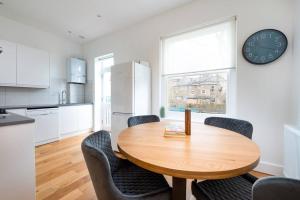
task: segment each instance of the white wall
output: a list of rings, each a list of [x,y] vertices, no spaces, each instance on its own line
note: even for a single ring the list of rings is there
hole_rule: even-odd
[[[43,104],[58,103],[58,92],[66,88],[66,62],[68,57],[73,56],[82,56],[81,46],[75,43],[46,32],[37,29],[0,16],[0,39],[11,41],[47,51],[50,55],[50,89],[36,89],[20,88],[0,87],[0,106],[9,105]]]
[[[159,63],[160,37],[188,30],[221,20],[233,16],[237,16],[238,21],[237,32],[237,49],[238,53],[237,62],[237,92],[236,117],[248,120],[252,122],[254,126],[254,139],[261,149],[261,161],[260,170],[275,174],[281,173],[282,168],[283,156],[282,148],[283,144],[283,124],[289,121],[290,87],[290,83],[292,59],[292,48],[290,44],[285,54],[278,60],[268,65],[262,66],[255,66],[245,61],[242,56],[241,51],[243,43],[250,34],[261,29],[268,28],[275,28],[285,32],[290,42],[293,35],[292,24],[292,0],[254,0],[250,1],[244,0],[198,0],[186,5],[116,33],[102,37],[83,46],[83,52],[88,61],[89,69],[88,68],[89,80],[93,81],[93,74],[94,58],[101,55],[113,52],[115,56],[115,63],[119,63],[135,59],[141,59],[150,61],[152,66],[153,92],[152,104],[154,113],[158,113],[160,103],[159,80]],[[91,93],[87,98],[92,98]]]
[[[294,33],[295,31],[294,38],[294,44],[293,42],[294,47],[293,58],[294,58],[293,69],[293,79],[292,90],[293,92],[292,101],[293,99],[291,111],[292,109],[292,124],[297,126],[300,127],[300,20],[299,22],[300,16],[300,2],[299,0],[295,0],[296,3],[294,9],[295,7],[294,26]]]

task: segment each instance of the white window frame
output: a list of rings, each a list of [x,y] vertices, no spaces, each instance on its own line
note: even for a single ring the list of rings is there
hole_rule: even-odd
[[[197,74],[205,73],[222,72],[227,72],[228,77],[227,78],[227,83],[226,104],[226,113],[224,114],[200,113],[196,113],[192,112],[192,122],[204,122],[205,118],[213,116],[222,117],[234,117],[236,114],[236,70],[236,58],[235,60],[235,66],[232,68],[226,68],[218,70],[205,70],[192,73]],[[184,121],[184,112],[168,111],[167,105],[168,105],[167,98],[168,94],[167,83],[167,78],[173,76],[178,76],[177,74],[173,75],[163,74],[164,68],[163,64],[164,62],[164,40],[175,35],[170,35],[172,36],[162,37],[160,41],[160,67],[161,87],[160,91],[161,99],[161,106],[165,107],[165,114],[167,119],[178,121]],[[231,19],[226,19],[228,20],[223,20],[217,23],[213,23],[210,25],[206,25],[202,27],[197,28],[196,30],[210,26],[230,20]],[[237,38],[235,38],[235,59],[237,56],[237,49],[236,42]],[[175,34],[178,35],[183,34],[189,31],[185,31],[185,32]],[[195,29],[191,29],[190,31],[195,31]],[[185,74],[192,74],[190,73],[182,73]],[[236,20],[236,17],[233,18]]]

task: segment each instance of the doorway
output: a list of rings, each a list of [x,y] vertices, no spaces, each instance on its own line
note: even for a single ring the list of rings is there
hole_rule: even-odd
[[[100,124],[97,126],[101,129],[110,131],[111,127],[111,68],[114,64],[114,58],[113,54],[108,54],[95,58],[95,103],[96,101],[98,106],[95,106],[95,119],[99,119]]]

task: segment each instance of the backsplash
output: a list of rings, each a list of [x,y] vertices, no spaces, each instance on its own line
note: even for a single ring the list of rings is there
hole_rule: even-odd
[[[87,80],[87,82],[85,86],[85,102],[93,102],[93,95],[94,85],[94,81],[90,80]]]
[[[67,86],[66,79],[51,79],[50,82],[50,88],[44,89],[28,88],[6,87],[0,87],[0,106],[4,106],[25,105],[31,105],[52,104],[58,104],[59,102],[59,95],[61,95],[61,91],[67,89]],[[80,92],[79,94],[84,96],[84,92]]]
[[[67,98],[69,103],[83,103],[85,100],[85,92],[84,94],[85,90],[85,85],[81,84],[68,84],[67,87]]]

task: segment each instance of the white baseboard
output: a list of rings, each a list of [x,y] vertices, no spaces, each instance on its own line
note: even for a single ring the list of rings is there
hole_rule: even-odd
[[[283,166],[281,165],[276,164],[264,161],[261,161],[259,164],[254,170],[260,172],[272,175],[279,176],[283,176]]]
[[[70,133],[65,134],[61,134],[60,139],[64,139],[75,136],[82,134],[88,133],[92,132],[92,129],[85,129],[87,130],[78,131]]]
[[[55,138],[48,140],[47,140],[40,142],[35,143],[35,147],[39,147],[38,146],[50,143],[54,142],[59,140],[61,138],[57,137],[59,138]]]

